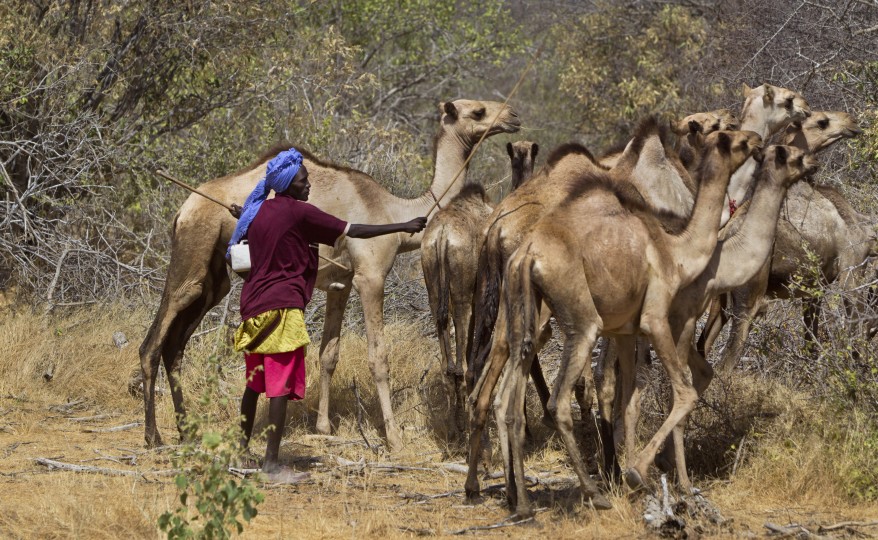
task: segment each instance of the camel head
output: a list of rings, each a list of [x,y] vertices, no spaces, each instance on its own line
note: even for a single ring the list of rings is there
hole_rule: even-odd
[[[788,89],[775,86],[766,83],[755,88],[751,88],[744,83],[743,87],[746,98],[743,111],[744,121],[758,121],[767,126],[770,134],[775,133],[787,126],[791,122],[801,122],[810,116],[810,109],[804,98],[798,93]]]
[[[675,124],[673,129],[676,134],[681,136],[698,132],[703,133],[705,136],[713,132],[721,130],[727,130],[732,131],[740,129],[740,122],[734,114],[727,109],[717,109],[719,110],[697,113],[687,116]]]
[[[820,151],[843,139],[855,137],[862,133],[852,116],[845,112],[835,111],[814,111],[808,118],[800,122],[792,122],[786,129],[783,139],[784,144],[797,147],[808,152],[815,153]]]
[[[440,103],[442,132],[453,134],[466,145],[470,147],[474,146],[483,135],[492,136],[501,133],[514,133],[520,129],[521,122],[516,112],[509,106],[497,102],[460,99],[454,101]]]
[[[763,171],[767,171],[770,179],[781,182],[784,187],[788,187],[803,178],[814,173],[818,167],[818,163],[815,157],[810,153],[794,146],[778,145],[772,145],[766,151],[761,166]]]
[[[759,134],[748,130],[741,131],[717,131],[710,134],[704,140],[704,152],[716,151],[726,156],[732,171],[736,170],[751,156],[759,161],[761,159],[762,139]]]
[[[711,114],[715,115],[719,123],[718,130],[723,130],[734,131],[739,130],[741,126],[740,121],[732,111],[728,109],[719,109],[711,112]]]
[[[520,184],[526,181],[532,176],[535,162],[539,149],[539,144],[529,141],[507,142],[506,148],[511,161],[511,165],[513,173],[512,178],[513,182],[512,189],[518,188]]]

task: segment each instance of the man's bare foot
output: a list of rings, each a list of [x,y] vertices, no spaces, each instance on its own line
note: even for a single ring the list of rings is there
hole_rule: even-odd
[[[309,481],[310,479],[310,473],[306,472],[298,472],[288,468],[282,467],[272,470],[267,470],[263,469],[263,473],[266,475],[268,483],[288,484],[297,484]]]

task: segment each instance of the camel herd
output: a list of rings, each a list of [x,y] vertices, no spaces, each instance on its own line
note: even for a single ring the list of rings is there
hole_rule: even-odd
[[[733,321],[720,369],[731,370],[741,353],[751,323],[767,296],[783,297],[808,244],[828,281],[863,279],[863,261],[878,253],[878,237],[868,217],[858,214],[836,189],[798,181],[815,172],[817,152],[861,132],[847,113],[811,111],[805,99],[794,91],[765,84],[746,91],[740,121],[728,109],[694,114],[669,127],[651,118],[643,121],[627,144],[598,158],[574,142],[551,151],[542,168],[534,169],[539,146],[527,140],[508,144],[513,191],[493,207],[482,186],[455,179],[482,136],[517,132],[521,123],[513,108],[489,101],[459,100],[441,104],[433,181],[426,193],[416,199],[397,198],[363,172],[330,164],[303,151],[312,182],[311,203],[345,220],[358,223],[399,222],[430,212],[427,229],[414,236],[399,234],[368,240],[346,239],[333,248],[321,247],[321,255],[343,263],[350,271],[327,263],[319,269],[317,286],[328,292],[320,353],[319,432],[329,433],[329,384],[338,361],[341,321],[352,286],[357,288],[364,309],[369,365],[376,384],[389,448],[399,451],[403,442],[391,408],[389,374],[383,328],[384,282],[397,254],[421,248],[424,277],[437,331],[450,419],[450,437],[469,441],[468,497],[479,493],[478,467],[484,445],[488,412],[494,408],[510,506],[520,517],[533,514],[524,483],[525,387],[532,377],[544,407],[544,420],[557,428],[580,482],[582,494],[595,509],[611,506],[587,471],[573,429],[571,398],[575,396],[584,412],[592,383],[591,351],[599,337],[612,338],[613,346],[605,346],[595,375],[604,469],[611,478],[620,473],[616,449],[628,461],[622,478],[635,489],[648,483],[648,471],[664,444],[682,487],[690,488],[682,442],[685,420],[715,373],[705,358],[727,320]],[[148,445],[162,444],[155,420],[155,381],[163,360],[179,420],[185,415],[178,373],[184,347],[205,314],[231,290],[223,255],[236,221],[222,208],[193,194],[174,218],[170,268],[158,313],[140,349]],[[645,357],[650,344],[672,382],[673,402],[665,421],[639,453],[634,446],[641,390],[634,374]],[[264,174],[266,162],[285,146],[273,149],[242,171],[204,183],[200,190],[221,200],[241,203]],[[536,355],[551,335],[549,317],[555,319],[564,346],[557,375],[549,391]],[[816,305],[806,301],[804,316],[812,338],[817,338]],[[708,310],[708,324],[696,340],[696,321]]]

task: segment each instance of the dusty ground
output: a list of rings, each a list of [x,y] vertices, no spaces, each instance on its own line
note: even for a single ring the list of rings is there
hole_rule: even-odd
[[[453,464],[462,464],[463,454],[448,452],[444,438],[442,402],[433,389],[438,382],[433,342],[407,326],[391,326],[395,410],[405,431],[407,450],[397,456],[386,453],[374,424],[378,415],[364,358],[364,339],[355,336],[345,340],[333,390],[336,431],[333,437],[313,436],[316,403],[314,357],[309,355],[309,397],[291,406],[282,458],[291,466],[312,472],[311,483],[290,487],[263,486],[266,499],[243,536],[257,538],[394,538],[464,534],[521,537],[633,538],[653,535],[643,520],[645,497],[611,488],[612,510],[597,513],[582,506],[560,442],[549,430],[536,425],[527,472],[539,481],[529,489],[539,511],[533,522],[510,524],[499,479],[482,480],[486,495],[476,504],[467,503],[462,492],[464,476]],[[160,538],[157,517],[177,505],[177,493],[170,470],[173,448],[145,450],[140,425],[121,431],[98,431],[142,421],[141,401],[127,393],[128,376],[137,364],[136,345],[117,350],[106,328],[121,328],[134,337],[144,324],[143,314],[107,313],[41,324],[23,317],[3,319],[0,346],[5,353],[0,376],[0,538]],[[707,537],[762,537],[768,535],[767,523],[783,526],[797,523],[815,535],[824,527],[856,521],[855,525],[822,532],[828,536],[878,535],[878,505],[853,503],[843,497],[828,479],[809,476],[808,456],[798,455],[792,439],[789,453],[766,457],[751,447],[752,459],[743,458],[735,474],[714,481],[702,476],[694,479],[724,521],[714,524],[706,512],[686,517],[689,532]],[[210,355],[217,345],[213,338],[196,341],[190,351],[186,391],[191,400],[200,390],[197,380],[204,374],[196,359]],[[217,406],[217,421],[232,422],[241,372],[231,366],[221,387],[229,402]],[[120,471],[130,476],[52,470],[36,462],[37,458]],[[167,441],[174,435],[170,397],[160,396],[159,425]],[[366,412],[361,436],[356,420],[357,403],[349,389],[356,380]],[[52,381],[42,379],[49,363],[55,365]],[[582,424],[579,429],[587,439],[591,428]],[[263,442],[257,439],[253,449],[261,452]]]

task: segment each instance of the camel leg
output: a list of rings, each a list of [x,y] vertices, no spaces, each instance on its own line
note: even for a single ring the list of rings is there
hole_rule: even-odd
[[[167,279],[159,311],[140,348],[141,370],[144,398],[145,422],[145,439],[148,447],[155,447],[163,444],[157,428],[155,412],[155,385],[161,358],[175,358],[184,343],[181,338],[168,343],[169,336],[178,335],[182,338],[182,329],[198,324],[202,311],[200,307],[204,302],[204,279],[192,279],[188,281],[193,284],[179,288],[175,284],[184,280],[170,274]]]
[[[554,421],[548,409],[547,405],[550,398],[550,392],[540,365],[538,354],[536,354],[530,368],[530,376],[533,382],[543,408],[543,424],[554,428]],[[549,321],[551,313],[547,306],[542,306],[541,311],[539,337],[533,351],[539,353],[551,337],[552,333]]]
[[[455,298],[453,302],[453,322],[455,330],[455,364],[448,366],[449,372],[450,395],[453,401],[453,423],[457,430],[458,435],[465,432],[467,423],[466,412],[466,398],[465,371],[466,349],[472,325],[471,301]]]
[[[615,340],[604,337],[603,342],[596,366],[594,379],[598,392],[598,402],[599,424],[598,428],[599,442],[603,459],[603,473],[610,479],[618,478],[621,472],[618,462],[613,433],[613,406],[616,398],[617,374],[617,361]]]
[[[591,352],[600,330],[598,323],[592,322],[580,326],[574,330],[567,331],[559,375],[553,388],[552,396],[549,402],[549,407],[556,421],[558,431],[569,454],[573,468],[579,478],[582,494],[596,509],[610,509],[611,505],[588,474],[583,458],[573,431],[573,422],[571,408],[571,400],[573,389],[590,368]],[[595,320],[598,314],[594,310]]]
[[[669,415],[661,426],[637,457],[626,473],[626,482],[633,488],[643,487],[649,465],[654,461],[657,451],[674,428],[684,418],[694,409],[698,396],[692,382],[692,376],[688,366],[680,361],[667,318],[662,316],[653,316],[644,314],[641,323],[643,330],[650,335],[652,343],[668,374],[673,390],[673,406]]]
[[[205,281],[202,295],[185,310],[183,316],[179,318],[167,338],[162,353],[165,369],[168,376],[172,399],[175,410],[176,422],[180,439],[184,441],[186,437],[185,428],[186,409],[185,410],[181,380],[181,367],[185,346],[207,313],[214,307],[228,294],[231,289],[230,279],[223,265],[214,264],[210,278]],[[188,325],[183,322],[189,320]]]
[[[399,429],[396,423],[392,409],[390,387],[390,374],[384,335],[384,323],[383,312],[385,276],[380,276],[359,274],[354,276],[354,284],[360,295],[363,307],[367,337],[369,364],[377,389],[378,398],[381,407],[385,432],[389,447],[392,452],[402,451],[403,443]]]
[[[449,294],[442,259],[438,250],[432,256],[425,251],[422,255],[422,265],[431,313],[435,324],[440,351],[440,367],[443,379],[447,409],[452,419],[448,426],[448,434],[450,440],[457,440],[461,431],[460,420],[461,413],[456,380],[456,369],[451,350],[450,324],[449,317]],[[460,352],[457,309],[453,316],[458,342],[458,350]]]
[[[722,329],[727,322],[728,318],[725,312],[728,294],[723,294],[713,298],[710,303],[706,323],[697,343],[697,352],[706,358],[712,348]]]
[[[693,385],[699,397],[703,395],[714,375],[713,368],[697,350],[693,345],[696,322],[694,318],[686,321],[679,336],[676,337],[677,345],[677,350],[681,363],[685,360],[689,367],[693,381]],[[685,458],[684,434],[687,421],[685,417],[674,429],[672,438],[665,441],[665,445],[656,461],[657,467],[669,473],[673,462],[677,472],[679,484],[691,493],[692,485],[688,475]]]
[[[638,389],[636,380],[638,365],[638,352],[642,351],[644,347],[639,347],[637,337],[625,335],[616,337],[616,352],[619,369],[619,408],[614,411],[614,420],[621,415],[621,422],[615,421],[615,433],[614,442],[618,448],[620,437],[624,442],[626,460],[630,460],[634,455],[636,443],[636,428],[640,412],[640,393]],[[618,435],[621,427],[622,435]]]
[[[345,288],[338,290],[329,290],[326,294],[325,314],[322,337],[320,347],[320,363],[321,367],[318,412],[316,427],[317,432],[323,434],[331,434],[331,424],[329,418],[329,408],[331,380],[336,368],[339,358],[339,345],[341,328],[345,310],[351,289],[349,283]]]
[[[719,365],[718,371],[722,373],[728,373],[735,367],[743,352],[752,322],[759,311],[767,289],[770,266],[770,260],[751,281],[743,287],[732,291],[732,326],[724,353]]]
[[[479,495],[478,464],[485,440],[482,436],[484,432],[493,391],[509,357],[508,343],[504,332],[496,332],[493,337],[487,361],[471,395],[470,399],[474,401],[472,407],[472,418],[470,430],[470,448],[468,458],[468,472],[465,484],[465,490],[467,498],[471,499]],[[505,328],[506,322],[505,308],[500,306],[497,322],[499,328]]]
[[[516,427],[514,420],[518,415],[510,414],[514,411],[521,410],[516,408],[515,392],[519,377],[517,366],[511,366],[503,372],[498,391],[494,401],[495,418],[497,426],[497,434],[503,458],[507,500],[510,509],[520,510],[524,506],[526,518],[529,503],[526,491],[523,468],[519,474],[517,463],[517,458],[522,454],[518,453],[519,449],[513,446],[513,439],[509,435],[510,429],[515,433]]]

